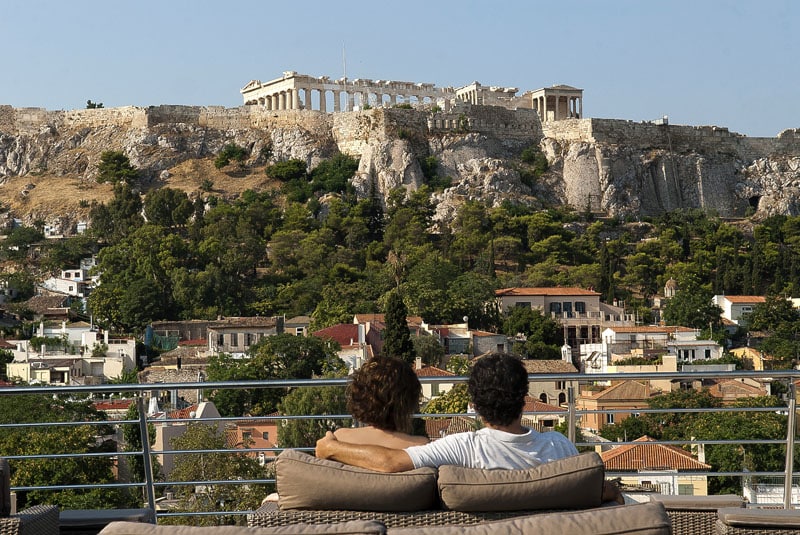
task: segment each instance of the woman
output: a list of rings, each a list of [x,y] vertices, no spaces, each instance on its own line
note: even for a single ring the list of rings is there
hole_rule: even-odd
[[[412,415],[417,411],[422,388],[416,374],[408,364],[396,358],[378,356],[370,359],[358,370],[354,373],[347,391],[347,399],[348,409],[361,427],[338,429],[335,433],[336,438],[344,442],[363,444],[374,444],[397,449],[428,443],[427,437],[412,435]]]

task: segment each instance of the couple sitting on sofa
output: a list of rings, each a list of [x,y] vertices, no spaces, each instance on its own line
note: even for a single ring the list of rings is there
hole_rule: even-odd
[[[329,432],[316,443],[316,456],[382,472],[400,472],[422,467],[436,467],[447,465],[489,469],[495,468],[516,469],[530,468],[547,462],[578,454],[575,446],[562,434],[555,432],[541,433],[523,426],[521,422],[525,396],[528,392],[527,372],[519,360],[505,354],[492,354],[477,360],[472,368],[468,384],[469,397],[477,413],[482,417],[485,427],[477,431],[454,434],[430,443],[426,439],[410,435],[411,415],[415,411],[421,388],[415,374],[408,365],[396,359],[381,357],[368,361],[355,375],[349,391],[350,408],[355,418],[370,426]],[[606,484],[603,490],[603,501],[624,502],[616,487]]]

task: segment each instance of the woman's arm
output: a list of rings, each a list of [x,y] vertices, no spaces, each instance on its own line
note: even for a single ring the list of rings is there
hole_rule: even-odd
[[[333,433],[329,431],[325,436],[316,442],[316,457],[335,460],[346,464],[388,473],[408,471],[414,468],[413,462],[404,450],[392,449],[375,445],[362,445],[343,442],[337,440]]]

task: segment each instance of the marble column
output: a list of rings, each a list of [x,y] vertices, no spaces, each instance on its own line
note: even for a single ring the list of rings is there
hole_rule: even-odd
[[[333,104],[334,106],[334,112],[339,112],[340,110],[341,95],[341,91],[334,90],[333,92],[334,100]]]
[[[286,103],[287,97],[286,92],[282,92],[280,93],[278,109],[281,110],[285,110],[286,108]]]
[[[318,89],[319,97],[319,104],[320,108],[319,108],[321,112],[327,112],[326,107],[326,92],[324,89],[320,89],[319,91]]]
[[[312,110],[312,91],[310,88],[306,87],[304,90],[305,96],[305,109],[310,110]]]

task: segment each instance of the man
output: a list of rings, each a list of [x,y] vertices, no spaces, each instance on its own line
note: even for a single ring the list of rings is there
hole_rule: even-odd
[[[427,444],[400,449],[392,449],[374,445],[359,445],[338,441],[330,431],[316,443],[316,456],[382,472],[400,472],[422,467],[438,467],[445,464],[488,469],[500,468],[511,469],[523,469],[577,454],[577,449],[565,436],[557,432],[541,433],[523,426],[521,422],[524,399],[528,392],[527,372],[519,360],[508,355],[495,353],[477,360],[472,368],[468,384],[468,393],[476,412],[482,417],[485,427],[477,431],[453,434]],[[625,502],[616,484],[606,481],[602,491],[602,501]]]
[[[476,361],[470,374],[468,392],[476,412],[482,417],[485,427],[479,431],[453,434],[424,445],[397,450],[375,446],[361,446],[337,441],[331,432],[317,442],[316,456],[383,472],[397,472],[425,466],[436,467],[447,464],[478,468],[498,468],[515,469],[528,468],[557,459],[578,454],[575,446],[563,435],[557,432],[541,433],[523,426],[521,422],[524,399],[528,392],[527,372],[519,359],[503,354],[491,354]]]

